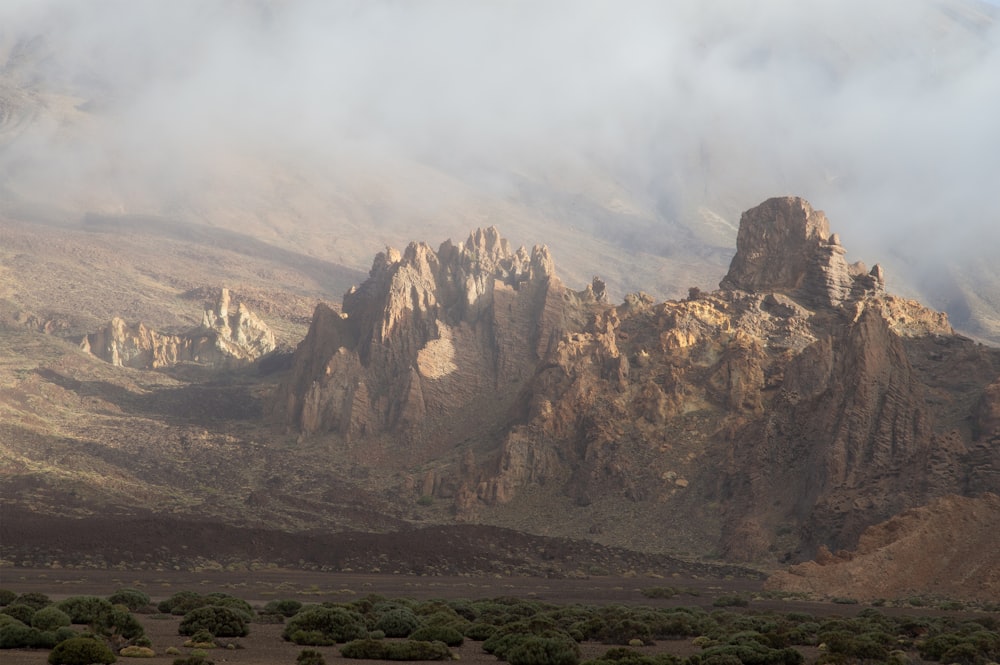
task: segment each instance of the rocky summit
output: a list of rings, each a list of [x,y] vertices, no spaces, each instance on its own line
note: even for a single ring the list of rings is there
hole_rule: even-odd
[[[366,281],[345,295],[341,313],[321,304],[272,403],[273,418],[306,440],[322,441],[341,464],[363,465],[390,496],[446,501],[455,520],[477,521],[634,547],[717,555],[740,561],[803,560],[821,551],[854,547],[865,528],[944,495],[1000,491],[1000,448],[997,444],[1000,353],[956,334],[943,314],[886,292],[882,268],[852,264],[823,214],[798,197],[773,198],[742,214],[736,254],[717,292],[693,290],[686,300],[658,302],[640,292],[609,304],[600,278],[579,292],[562,285],[546,247],[513,250],[494,228],[474,231],[463,244],[444,243],[436,252],[422,242],[378,254]]]

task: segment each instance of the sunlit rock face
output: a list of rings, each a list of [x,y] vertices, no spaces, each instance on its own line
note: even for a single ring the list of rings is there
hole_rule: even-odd
[[[276,349],[275,336],[268,326],[243,303],[232,308],[229,290],[223,288],[214,308],[205,310],[201,326],[185,333],[177,334],[163,333],[150,328],[141,322],[130,324],[117,316],[100,330],[85,337],[80,344],[82,349],[115,365],[141,369],[156,369],[188,362],[216,367],[231,367],[249,364]]]
[[[280,388],[276,411],[286,422],[306,433],[329,431],[354,436],[388,431],[413,432],[431,421],[453,418],[483,400],[488,413],[496,409],[533,374],[535,366],[566,329],[573,305],[581,297],[566,290],[554,273],[553,263],[546,246],[513,250],[493,227],[474,231],[464,243],[444,242],[436,252],[424,243],[411,243],[402,253],[391,248],[377,254],[367,280],[344,296],[341,316],[323,304],[318,307],[308,335],[296,352],[292,376]]]

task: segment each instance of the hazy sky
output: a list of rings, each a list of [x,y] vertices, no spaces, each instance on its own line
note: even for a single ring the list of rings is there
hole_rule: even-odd
[[[473,173],[503,189],[506,175],[523,174],[572,192],[577,174],[612,179],[638,203],[667,218],[703,205],[729,216],[772,195],[799,193],[827,212],[849,248],[869,258],[896,251],[909,261],[939,255],[983,254],[1000,246],[1000,50],[995,8],[969,0],[780,0],[572,1],[162,0],[6,0],[0,7],[0,63],[6,62],[4,85],[76,94],[84,111],[0,134],[0,177],[26,191],[92,189],[94,175],[150,204],[182,195],[246,155],[278,160],[310,160],[344,169],[380,156],[417,161],[463,176]]]

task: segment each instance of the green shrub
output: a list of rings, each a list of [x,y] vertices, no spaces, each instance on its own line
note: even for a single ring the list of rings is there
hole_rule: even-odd
[[[286,623],[282,635],[283,639],[307,646],[320,646],[364,638],[367,634],[367,627],[364,619],[359,613],[339,607],[310,607],[299,612]]]
[[[108,638],[115,638],[119,637],[127,641],[131,641],[144,635],[144,629],[139,621],[127,611],[113,606],[111,610],[100,614],[95,621],[91,623],[91,628],[98,634]]]
[[[15,602],[21,604],[30,606],[36,611],[53,604],[48,596],[42,593],[34,592],[29,592],[20,595]]]
[[[959,644],[962,640],[960,636],[950,633],[933,636],[922,642],[917,645],[918,652],[923,660],[940,661],[945,652]]]
[[[471,640],[478,641],[483,641],[487,640],[495,634],[498,628],[488,623],[476,622],[469,625],[464,632],[465,637]]]
[[[601,657],[584,662],[582,665],[681,665],[681,658],[670,654],[645,655],[631,649],[620,647],[610,649]]]
[[[31,619],[31,626],[43,631],[54,631],[59,628],[72,625],[71,618],[64,612],[53,606],[49,606],[36,611]]]
[[[577,665],[580,660],[580,649],[577,643],[567,638],[528,636],[511,649],[507,656],[507,661],[512,665]]]
[[[38,639],[38,635],[39,631],[11,617],[8,621],[0,622],[0,649],[10,649],[31,648]]]
[[[346,643],[340,647],[340,653],[344,658],[359,659],[382,660],[387,660],[386,656],[388,649],[385,642],[366,638],[353,640]]]
[[[453,627],[445,625],[425,625],[412,632],[409,637],[413,640],[431,642],[437,641],[442,642],[448,646],[461,646],[464,641],[464,635]]]
[[[601,632],[601,641],[606,644],[628,645],[633,640],[638,640],[645,644],[652,644],[652,632],[648,624],[631,618],[625,618],[607,625]]]
[[[357,659],[409,661],[448,660],[453,659],[453,654],[447,646],[440,642],[432,642],[409,640],[394,642],[365,639],[357,639],[344,644],[340,649],[341,655],[346,658]]]
[[[0,609],[0,613],[10,616],[19,621],[27,625],[31,624],[31,619],[37,610],[33,606],[16,602]]]
[[[407,637],[420,626],[420,621],[412,610],[402,607],[388,610],[379,617],[374,626],[375,630],[381,630],[386,637],[394,638]]]
[[[198,629],[184,644],[184,646],[199,648],[216,648],[215,637],[210,631],[205,629]]]
[[[961,642],[945,651],[940,661],[944,663],[962,665],[980,665],[987,662],[985,658],[980,654],[980,650],[973,644],[969,642]]]
[[[158,611],[166,614],[183,615],[194,609],[208,605],[211,601],[207,597],[192,591],[185,590],[174,593],[170,598],[160,602],[157,606]]]
[[[386,660],[401,661],[415,661],[448,660],[454,659],[454,655],[443,642],[429,642],[409,639],[401,642],[382,642],[389,646],[386,656]]]
[[[319,651],[308,649],[304,649],[298,654],[296,661],[297,665],[326,665],[326,662],[323,656]]]
[[[227,594],[219,593],[212,593],[205,597],[211,606],[224,607],[234,610],[244,615],[247,621],[251,621],[255,614],[251,605],[244,600]]]
[[[802,665],[804,658],[802,654],[793,648],[771,649],[758,643],[733,644],[722,645],[706,648],[698,657],[701,665],[708,663],[731,663],[733,656],[744,665]]]
[[[272,600],[265,605],[263,612],[265,614],[279,614],[287,618],[293,616],[302,609],[302,603],[296,600]],[[303,653],[313,651],[304,649]]]
[[[123,605],[131,611],[135,611],[144,608],[150,604],[150,597],[145,592],[132,588],[122,588],[113,593],[107,600],[112,604],[118,604]]]
[[[107,645],[96,639],[89,637],[74,637],[61,642],[54,647],[48,658],[48,664],[53,665],[77,665],[108,664],[116,662],[117,658]]]
[[[95,596],[73,596],[60,601],[56,606],[68,615],[73,624],[89,624],[95,621],[100,614],[110,611],[113,606],[108,600]]]
[[[201,630],[205,630],[215,637],[239,637],[246,636],[249,632],[249,618],[237,609],[221,606],[209,605],[194,609],[185,614],[178,628],[179,634],[190,636]]]
[[[17,594],[11,590],[5,589],[0,589],[0,607],[8,605],[14,603],[17,598]]]

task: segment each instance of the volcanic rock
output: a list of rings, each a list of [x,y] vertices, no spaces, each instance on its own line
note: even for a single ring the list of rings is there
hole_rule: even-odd
[[[351,437],[393,431],[414,436],[430,422],[483,421],[487,416],[501,414],[521,385],[533,375],[536,365],[552,351],[583,305],[601,302],[593,287],[576,294],[566,289],[554,274],[553,263],[546,246],[513,250],[493,227],[474,231],[463,244],[443,243],[436,252],[424,243],[411,243],[403,253],[390,248],[376,256],[367,281],[344,296],[341,316],[325,305],[318,305],[310,330],[296,353],[291,377],[279,389],[276,412],[285,422],[306,433],[334,432]]]
[[[201,327],[182,334],[161,333],[148,327],[141,322],[129,324],[117,316],[100,330],[85,337],[80,344],[82,349],[114,365],[143,369],[152,369],[172,366],[185,361],[219,367],[250,363],[276,349],[275,337],[266,324],[242,303],[233,310],[228,289],[223,288],[215,307],[205,311]]]
[[[289,426],[306,434],[326,436],[342,461],[388,466],[402,495],[428,493],[451,500],[458,520],[483,520],[639,547],[716,551],[733,560],[805,560],[825,547],[835,551],[853,548],[866,527],[945,495],[1000,491],[1000,456],[994,443],[1000,353],[955,334],[944,315],[885,292],[882,271],[849,264],[824,215],[799,198],[771,199],[742,216],[737,252],[721,290],[657,304],[643,294],[628,295],[620,306],[607,303],[599,280],[577,293],[560,284],[546,248],[512,251],[493,228],[474,232],[464,244],[444,243],[436,253],[423,243],[378,254],[367,281],[345,296],[342,315],[321,304],[306,338],[296,352],[293,370],[278,390],[274,411]]]
[[[848,265],[838,235],[830,233],[828,220],[822,211],[814,210],[805,200],[795,197],[771,198],[743,214],[737,236],[737,249],[728,273],[719,286],[724,289],[740,289],[753,292],[777,292],[793,294],[812,304],[829,307],[839,305],[852,297],[884,291],[884,275],[881,267],[877,265],[867,274],[863,264]]]

